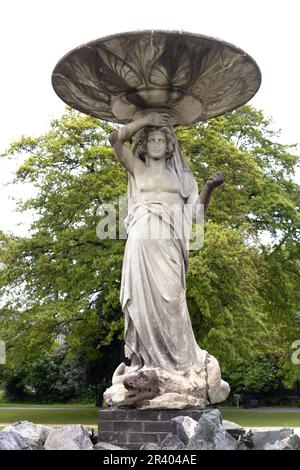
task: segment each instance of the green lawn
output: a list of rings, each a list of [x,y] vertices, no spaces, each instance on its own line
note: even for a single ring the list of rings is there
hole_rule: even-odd
[[[50,403],[52,404],[44,403],[46,404],[40,403],[36,404],[28,402],[28,403],[24,402],[20,403],[10,402],[0,402],[0,408],[3,407],[55,407],[60,407],[64,408],[69,407],[78,407],[83,408],[90,407],[94,407],[95,405],[94,403],[84,404],[73,403],[65,404],[60,403],[56,404],[57,403]]]
[[[300,427],[300,413],[294,412],[272,412],[264,411],[258,412],[243,410],[245,411],[238,411],[232,412],[223,410],[222,415],[223,419],[229,420],[234,422],[242,426],[247,427]]]
[[[21,410],[17,409],[11,410],[0,410],[0,423],[11,423],[22,420],[27,420],[34,423],[49,424],[80,424],[97,425],[97,408],[90,410],[70,410],[66,409],[58,410],[38,410],[33,408],[29,410]]]

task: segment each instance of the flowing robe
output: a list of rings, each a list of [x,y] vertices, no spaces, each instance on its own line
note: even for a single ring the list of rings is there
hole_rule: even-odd
[[[125,355],[139,367],[158,368],[171,373],[183,375],[193,368],[200,371],[203,367],[206,355],[206,351],[201,350],[195,339],[187,307],[186,296],[185,274],[188,262],[187,251],[187,230],[182,230],[184,217],[180,207],[176,210],[165,203],[152,201],[135,204],[132,209],[130,222],[128,226],[128,236],[124,255],[120,298],[123,311],[125,315]]]

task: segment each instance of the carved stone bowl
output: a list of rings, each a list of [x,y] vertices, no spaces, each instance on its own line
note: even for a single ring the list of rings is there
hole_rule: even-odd
[[[169,112],[172,125],[195,123],[226,113],[248,102],[258,90],[261,82],[261,73],[255,61],[244,51],[228,43],[207,36],[175,31],[140,31],[119,34],[99,39],[80,46],[66,54],[57,64],[52,75],[52,82],[55,92],[65,103],[86,114],[106,120],[126,124],[146,112],[155,110]]]

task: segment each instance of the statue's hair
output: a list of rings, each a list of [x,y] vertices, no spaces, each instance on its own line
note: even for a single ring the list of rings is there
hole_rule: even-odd
[[[167,147],[166,154],[167,159],[172,158],[175,148],[175,137],[173,133],[169,127],[145,127],[139,131],[136,135],[134,146],[134,152],[141,160],[146,161],[147,151],[147,143],[148,137],[151,132],[160,132],[164,134],[166,138]]]

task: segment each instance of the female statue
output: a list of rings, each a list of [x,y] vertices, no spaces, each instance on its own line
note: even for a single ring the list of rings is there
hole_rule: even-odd
[[[181,152],[174,133],[169,126],[169,114],[152,112],[112,133],[110,140],[116,156],[128,173],[128,216],[126,220],[128,234],[123,263],[120,299],[125,318],[125,355],[130,361],[130,365],[121,364],[115,372],[112,386],[103,395],[109,405],[131,404],[143,408],[182,408],[188,406],[203,406],[207,404],[223,401],[229,393],[229,385],[221,379],[218,361],[199,347],[194,336],[186,303],[185,276],[188,264],[188,242],[186,233],[179,221],[184,208],[189,204],[195,217],[197,205],[202,204],[206,213],[212,191],[225,181],[221,173],[215,173],[208,181],[199,196],[197,185]],[[124,144],[137,132],[136,138],[132,151]],[[154,221],[155,237],[152,231]]]

